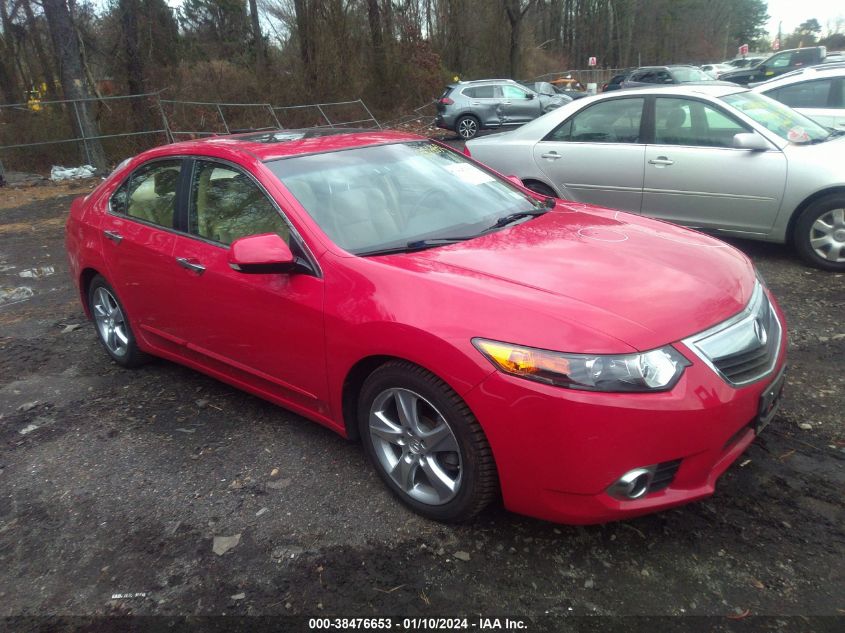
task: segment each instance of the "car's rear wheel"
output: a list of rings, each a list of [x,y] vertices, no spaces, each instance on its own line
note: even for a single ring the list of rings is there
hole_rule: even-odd
[[[459,136],[465,141],[474,138],[478,133],[480,126],[478,119],[473,116],[466,115],[458,119],[456,123],[456,130]]]
[[[99,339],[103,346],[114,361],[125,367],[135,367],[150,359],[138,347],[125,310],[113,289],[102,276],[98,275],[91,281],[88,294],[89,308],[95,324]]]
[[[832,271],[845,271],[845,194],[832,194],[815,201],[804,210],[796,223],[794,237],[796,249],[807,262],[819,268]]]
[[[471,519],[492,501],[498,492],[498,480],[491,450],[482,429],[464,401],[447,385],[433,374],[415,365],[401,361],[392,361],[375,370],[364,383],[359,401],[358,419],[360,432],[367,455],[381,478],[399,499],[418,513],[435,520],[447,522],[459,522]]]
[[[555,193],[552,189],[546,185],[540,182],[534,181],[524,181],[525,187],[536,193],[546,196],[555,198],[559,196]]]

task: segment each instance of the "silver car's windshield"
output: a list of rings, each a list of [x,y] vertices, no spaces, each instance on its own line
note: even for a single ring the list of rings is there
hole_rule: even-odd
[[[358,148],[270,161],[267,165],[327,235],[339,246],[352,253],[369,254],[427,240],[446,240],[476,235],[490,228],[500,219],[515,214],[539,214],[545,208],[542,202],[525,194],[510,183],[477,166],[459,154],[426,140]]]
[[[830,136],[830,131],[787,106],[764,95],[751,92],[739,92],[721,97],[722,100],[740,111],[770,131],[793,143],[802,144],[818,142],[825,140]]]

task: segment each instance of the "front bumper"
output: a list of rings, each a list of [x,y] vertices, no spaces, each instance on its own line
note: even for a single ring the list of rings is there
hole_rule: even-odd
[[[763,379],[738,389],[729,385],[680,342],[677,347],[692,363],[672,391],[648,394],[585,392],[554,387],[495,372],[464,397],[485,430],[496,460],[505,506],[511,511],[551,521],[576,524],[598,523],[634,517],[701,499],[712,494],[718,477],[738,458],[754,438],[761,396],[785,366],[786,338],[784,334],[774,370]],[[607,489],[626,472],[636,468],[681,460],[669,486],[634,500],[621,500],[608,494]]]

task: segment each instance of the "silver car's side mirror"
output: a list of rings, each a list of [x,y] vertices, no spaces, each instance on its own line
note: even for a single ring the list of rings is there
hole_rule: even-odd
[[[765,151],[771,148],[767,140],[758,134],[754,133],[739,133],[733,136],[733,147],[739,149],[744,149],[754,151]]]

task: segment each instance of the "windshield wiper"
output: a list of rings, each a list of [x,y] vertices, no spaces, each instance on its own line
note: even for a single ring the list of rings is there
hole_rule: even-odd
[[[410,241],[403,245],[396,246],[354,253],[358,256],[370,256],[409,252],[421,250],[442,245],[466,241],[478,237],[477,235],[469,236],[435,238],[416,240]]]
[[[520,219],[528,217],[534,217],[542,215],[548,212],[548,208],[541,209],[517,212],[498,218],[495,223],[486,229],[485,232],[506,226]]]

